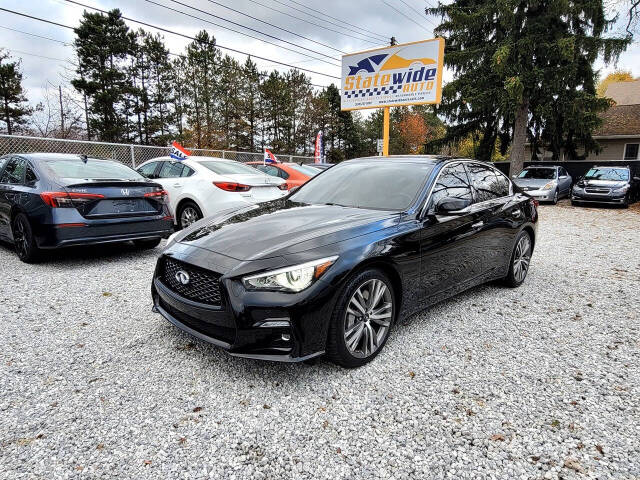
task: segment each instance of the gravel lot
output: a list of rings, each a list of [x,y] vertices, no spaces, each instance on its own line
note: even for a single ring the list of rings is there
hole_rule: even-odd
[[[538,242],[529,277],[522,289],[510,290],[493,285],[477,288],[417,316],[395,329],[383,353],[372,364],[357,370],[342,370],[324,361],[312,366],[275,364],[233,358],[182,333],[151,312],[149,285],[157,251],[140,253],[131,246],[84,249],[56,253],[50,262],[33,266],[21,264],[7,246],[0,246],[0,478],[213,478],[217,479],[490,478],[518,479],[559,478],[640,479],[640,210],[573,208],[565,204],[542,207]]]

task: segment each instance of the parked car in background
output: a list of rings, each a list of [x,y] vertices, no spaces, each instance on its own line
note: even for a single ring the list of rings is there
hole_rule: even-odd
[[[594,166],[575,184],[572,190],[571,198],[572,204],[577,205],[584,203],[606,203],[627,206],[637,201],[640,197],[640,178],[627,166]]]
[[[534,165],[525,168],[517,175],[513,177],[513,182],[530,196],[540,201],[550,202],[556,205],[560,198],[566,197],[570,196],[572,183],[573,180],[564,167],[549,165]]]
[[[69,246],[99,243],[132,241],[141,248],[152,248],[156,246],[173,231],[173,221],[167,203],[167,195],[161,185],[147,180],[134,170],[118,162],[65,154],[31,153],[0,156],[0,237],[13,243],[18,257],[25,262],[32,262],[38,259],[43,250]]]
[[[287,185],[283,179],[270,176],[240,162],[210,157],[191,157],[181,162],[168,157],[155,158],[144,163],[137,169],[140,174],[161,184],[169,194],[170,207],[175,216],[176,228],[182,229],[203,218],[233,207],[250,205],[279,198],[287,194]]]
[[[153,308],[178,328],[240,356],[283,361],[301,361],[327,353],[328,358],[344,367],[357,367],[370,361],[383,349],[394,323],[439,301],[484,282],[500,279],[509,287],[519,287],[525,280],[534,248],[537,219],[537,201],[519,192],[508,178],[488,163],[439,157],[399,156],[393,158],[377,157],[345,161],[309,181],[286,198],[228,212],[199,223],[173,235],[158,262],[152,284]]]
[[[287,188],[290,189],[300,186],[314,176],[321,172],[321,170],[310,165],[299,164],[295,163],[273,163],[253,162],[248,162],[247,164],[266,174],[286,180]]]
[[[317,169],[324,170],[325,170],[334,166],[336,164],[328,163],[314,163],[310,164],[302,164],[304,165],[311,166]]]

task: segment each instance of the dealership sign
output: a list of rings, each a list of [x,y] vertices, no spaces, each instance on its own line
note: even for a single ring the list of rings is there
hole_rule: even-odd
[[[350,110],[408,105],[440,103],[441,98],[444,49],[444,38],[434,39],[392,46],[342,56],[342,77],[341,110]]]

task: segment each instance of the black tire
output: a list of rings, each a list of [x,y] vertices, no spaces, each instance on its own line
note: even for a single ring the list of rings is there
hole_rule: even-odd
[[[12,223],[12,230],[14,241],[14,248],[19,259],[26,263],[36,263],[40,258],[40,251],[36,243],[33,235],[33,231],[27,216],[20,212],[14,219]]]
[[[571,201],[571,205],[574,206],[581,206],[581,203],[572,199]]]
[[[133,242],[136,247],[142,249],[152,249],[157,247],[160,243],[162,239],[160,238],[156,238],[154,239],[146,239],[134,240]]]
[[[559,198],[559,194],[558,189],[556,189],[554,195],[554,197],[551,203],[554,205],[557,205]]]
[[[176,230],[181,230],[200,219],[204,217],[198,205],[191,201],[186,201],[180,205],[177,213],[176,222],[177,223]],[[183,216],[187,216],[191,219],[191,215],[187,215],[192,212],[196,218],[194,221],[187,222],[187,225],[183,221]]]
[[[333,362],[345,368],[352,368],[359,367],[373,360],[383,348],[388,338],[396,316],[397,301],[392,283],[384,273],[377,269],[367,269],[357,274],[348,280],[339,296],[330,320],[327,344],[327,358]],[[386,318],[375,320],[368,315],[373,315],[372,311],[381,310],[377,307],[381,303],[376,303],[370,308],[366,305],[366,320],[362,317],[358,320],[351,315],[349,305],[358,290],[365,288],[364,293],[366,293],[366,287],[375,288],[376,281],[382,282],[387,289],[379,300],[383,302],[385,315],[391,309],[387,328],[381,326],[380,322],[387,322]],[[345,337],[346,323],[353,320],[352,328],[363,325],[354,348],[362,344],[363,351],[352,353],[347,345]],[[370,354],[366,353],[369,338],[376,343],[375,348]],[[391,306],[385,306],[390,298]],[[371,294],[362,299],[370,298]],[[366,330],[372,333],[365,333]]]
[[[517,288],[523,283],[527,276],[533,248],[533,240],[530,234],[526,231],[521,231],[516,238],[513,251],[510,259],[508,275],[504,278],[503,283],[508,287],[513,288]],[[521,268],[522,266],[523,256],[519,253],[521,249],[521,242],[528,242],[527,252],[525,252],[526,262],[524,273],[524,275],[522,275],[516,261],[519,257]]]

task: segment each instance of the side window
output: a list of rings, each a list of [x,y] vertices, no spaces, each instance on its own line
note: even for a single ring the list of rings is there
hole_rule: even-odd
[[[143,166],[138,169],[138,172],[145,177],[150,179],[155,178],[155,171],[158,164],[158,162],[152,162]]]
[[[183,169],[183,164],[178,162],[174,162],[164,161],[159,172],[159,178],[171,178],[180,177],[182,173]]]
[[[14,157],[9,160],[3,173],[0,179],[0,183],[9,184],[19,184],[23,183],[24,179],[24,175],[26,167],[26,160]]]
[[[37,181],[37,176],[35,173],[31,164],[27,163],[25,174],[25,184],[27,185],[31,185]]]
[[[501,197],[506,195],[501,193],[502,189],[499,185],[498,179],[495,172],[490,168],[482,165],[474,164],[470,164],[467,166],[469,174],[475,193],[477,203],[483,202]]]
[[[276,167],[274,167],[278,172],[278,176],[281,178],[285,179],[285,180],[289,178],[290,175],[287,172],[280,168]]]
[[[510,195],[510,180],[506,176],[499,172],[494,172],[497,178],[497,185],[499,197],[502,197]]]
[[[452,166],[446,167],[445,171],[440,175],[431,193],[431,205],[435,206],[442,198],[449,197],[466,200],[471,204],[473,200],[471,187],[463,164],[457,164]]]
[[[560,176],[568,176],[568,172],[562,167],[560,167],[559,172]]]
[[[181,176],[184,177],[188,177],[192,176],[195,172],[194,170],[190,168],[185,165],[183,165],[183,170]]]
[[[271,176],[279,177],[279,169],[273,166],[269,165],[259,166],[259,170]]]
[[[7,162],[9,158],[10,157],[3,157],[5,158],[0,158],[0,173],[1,175],[4,166]]]

